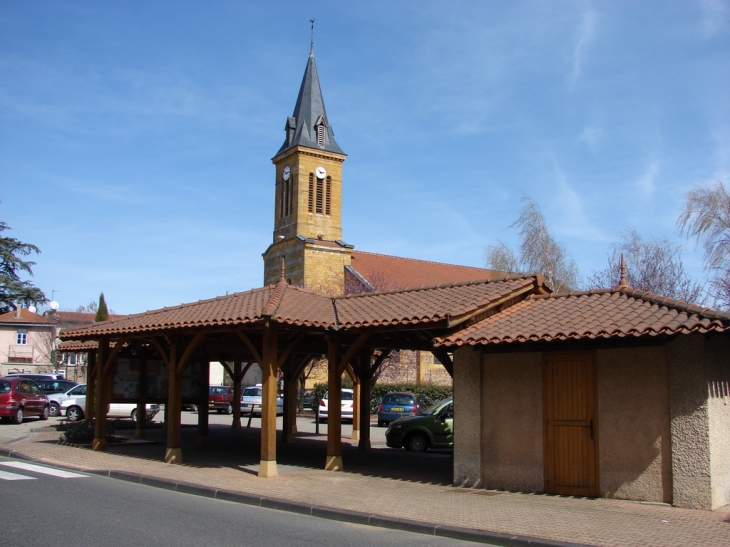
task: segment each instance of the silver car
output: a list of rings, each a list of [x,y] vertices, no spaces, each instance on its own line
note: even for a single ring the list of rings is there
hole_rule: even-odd
[[[242,415],[248,415],[252,409],[254,415],[261,415],[262,399],[262,388],[261,384],[256,384],[258,385],[248,387],[244,389],[241,399],[241,409]],[[276,411],[277,415],[283,414],[283,398],[281,395],[277,395],[276,406]]]

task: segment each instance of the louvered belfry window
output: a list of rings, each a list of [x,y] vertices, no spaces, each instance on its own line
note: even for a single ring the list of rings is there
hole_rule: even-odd
[[[316,131],[317,135],[317,144],[318,146],[323,148],[325,144],[325,135],[326,127],[324,123],[319,123],[321,124],[317,125]]]
[[[325,198],[325,214],[330,216],[331,212],[331,208],[330,206],[331,202],[331,198],[332,178],[328,175],[326,179]]]
[[[321,214],[323,213],[323,193],[324,179],[317,178],[316,185],[316,213]]]
[[[289,193],[289,181],[284,181],[282,189],[282,194],[280,210],[280,217],[283,218],[287,216],[288,212],[287,207],[288,209]]]
[[[308,200],[308,212],[313,214],[314,210],[314,174],[310,172],[309,177]]]

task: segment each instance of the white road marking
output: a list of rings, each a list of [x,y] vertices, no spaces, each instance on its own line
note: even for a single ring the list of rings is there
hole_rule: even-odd
[[[86,475],[65,471],[23,462],[0,462],[0,465],[33,472],[49,475],[62,478],[83,478],[87,477]]]
[[[0,480],[6,480],[10,481],[17,480],[34,480],[37,478],[3,471],[0,471]]]

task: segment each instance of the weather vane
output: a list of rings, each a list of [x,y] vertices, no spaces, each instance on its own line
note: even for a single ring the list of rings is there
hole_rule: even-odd
[[[313,29],[315,20],[313,17],[311,20],[310,18],[311,28],[311,32],[310,45],[313,49]]]

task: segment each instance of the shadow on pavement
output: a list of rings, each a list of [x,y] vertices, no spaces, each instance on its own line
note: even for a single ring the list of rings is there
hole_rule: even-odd
[[[431,451],[421,454],[377,446],[368,451],[361,451],[347,439],[343,439],[342,450],[344,472],[368,476],[441,485],[451,485],[453,472],[453,458],[451,451]],[[251,468],[257,468],[260,458],[260,428],[248,428],[234,429],[227,425],[210,424],[209,429],[209,445],[197,446],[197,429],[193,427],[181,428],[181,443],[184,465],[200,468],[214,468],[227,467],[251,473]],[[326,435],[316,435],[312,433],[298,433],[292,443],[278,442],[277,447],[277,464],[286,467],[287,472],[303,472],[324,469],[327,447]],[[108,452],[124,456],[159,461],[164,459],[166,443],[166,432],[161,428],[147,429],[146,438],[150,443],[109,445]],[[116,433],[132,438],[134,430],[122,430]]]

